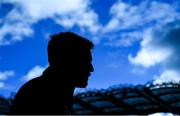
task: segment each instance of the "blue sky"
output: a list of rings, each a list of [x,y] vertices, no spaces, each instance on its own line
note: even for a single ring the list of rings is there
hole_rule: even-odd
[[[0,95],[9,96],[11,92],[16,92],[22,84],[35,77],[41,75],[43,70],[48,66],[47,57],[47,45],[50,35],[65,31],[72,31],[91,40],[95,43],[95,48],[93,51],[93,63],[95,71],[91,76],[89,80],[89,84],[87,88],[106,88],[112,85],[123,84],[144,84],[152,80],[154,84],[171,81],[175,82],[179,82],[180,78],[180,58],[179,54],[180,48],[180,7],[180,2],[176,0],[108,0],[104,1],[100,0],[38,0],[1,0],[0,3]]]

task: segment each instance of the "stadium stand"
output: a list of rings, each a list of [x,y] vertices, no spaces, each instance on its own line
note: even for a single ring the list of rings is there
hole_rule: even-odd
[[[10,105],[10,101],[12,100],[7,99],[2,96],[0,96],[0,115],[3,115],[8,113]]]
[[[154,113],[159,112],[170,112],[174,114],[180,114],[180,84],[178,83],[165,83],[158,85],[148,84],[144,86],[140,85],[136,86],[127,86],[127,87],[119,85],[119,86],[112,87],[106,90],[102,90],[90,91],[85,92],[75,95],[73,109],[74,107],[74,114],[136,114],[140,115],[144,114],[145,115]]]

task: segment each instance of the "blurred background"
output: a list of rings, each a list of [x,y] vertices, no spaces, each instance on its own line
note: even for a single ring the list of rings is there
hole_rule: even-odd
[[[87,89],[93,88],[98,89],[107,88],[110,86],[119,84],[126,85],[132,85],[145,84],[149,82],[156,84],[160,84],[164,82],[180,82],[180,58],[179,54],[180,48],[180,1],[176,0],[108,0],[104,1],[100,0],[23,0],[1,0],[0,3],[0,95],[2,96],[9,97],[21,87],[25,82],[42,74],[43,70],[48,67],[47,54],[47,45],[50,35],[65,31],[72,31],[94,42],[95,46],[93,52],[93,63],[95,71],[91,75]],[[76,91],[81,91],[81,89],[77,89]]]

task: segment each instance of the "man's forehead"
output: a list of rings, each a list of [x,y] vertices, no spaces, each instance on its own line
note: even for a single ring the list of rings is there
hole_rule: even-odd
[[[75,54],[75,52],[72,54],[73,56],[78,58],[83,59],[85,58],[86,59],[92,60],[92,54],[90,50],[86,51],[79,52],[78,53],[76,52]]]

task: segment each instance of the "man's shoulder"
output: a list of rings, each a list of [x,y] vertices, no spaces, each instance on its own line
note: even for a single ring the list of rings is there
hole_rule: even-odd
[[[21,87],[18,92],[18,93],[22,93],[29,92],[33,90],[36,90],[34,89],[39,87],[38,86],[42,85],[43,81],[42,77],[40,76],[41,77],[37,77],[30,80],[23,85]]]
[[[25,83],[22,87],[28,87],[40,85],[38,84],[44,81],[43,80],[41,76],[39,77],[37,77],[32,79]]]

